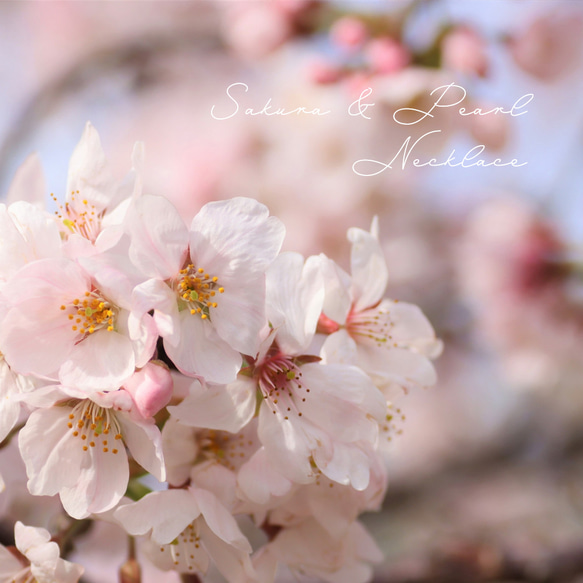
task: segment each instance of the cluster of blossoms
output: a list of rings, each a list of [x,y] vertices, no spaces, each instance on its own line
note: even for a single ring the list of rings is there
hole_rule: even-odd
[[[384,298],[388,275],[374,221],[370,232],[354,228],[347,234],[352,245],[350,274],[323,255],[304,258],[295,252],[280,253],[285,228],[263,205],[246,197],[206,204],[187,226],[168,199],[142,193],[143,147],[135,145],[131,175],[120,184],[111,177],[96,131],[89,123],[71,159],[66,198],[53,215],[42,207],[34,159],[21,168],[9,193],[9,205],[0,205],[0,441],[16,435],[32,496],[59,496],[64,509],[71,518],[114,521],[131,536],[145,535],[143,550],[159,568],[204,576],[213,565],[230,583],[273,582],[279,565],[326,581],[356,583],[370,579],[372,562],[380,560],[379,549],[356,518],[364,511],[379,508],[388,482],[383,454],[395,426],[391,394],[436,382],[431,360],[441,349],[430,324],[416,306]],[[7,560],[7,581],[77,581],[83,569],[61,559],[47,531],[16,523],[16,551]],[[267,534],[263,545],[253,549],[240,524]]]
[[[505,377],[513,386],[551,392],[559,386],[568,397],[567,407],[573,408],[573,399],[580,394],[580,376],[581,372],[580,349],[583,342],[583,306],[581,300],[581,255],[565,241],[556,226],[538,209],[519,198],[505,197],[488,200],[475,210],[468,222],[460,247],[458,267],[460,288],[464,298],[474,314],[482,340],[496,355]]]

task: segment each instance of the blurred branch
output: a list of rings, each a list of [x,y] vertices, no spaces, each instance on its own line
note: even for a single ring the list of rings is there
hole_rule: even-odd
[[[23,145],[41,121],[68,96],[78,93],[100,80],[118,72],[125,72],[131,74],[132,85],[137,91],[155,82],[156,63],[162,58],[183,52],[194,51],[218,51],[223,45],[218,35],[212,33],[213,28],[200,25],[187,30],[172,29],[162,33],[153,33],[129,40],[125,43],[101,49],[81,59],[61,75],[39,88],[17,118],[0,147],[0,180],[6,174],[11,153]]]
[[[481,545],[462,544],[440,555],[395,569],[374,579],[373,583],[470,583],[493,582],[503,583],[508,582],[545,583],[567,583],[574,580],[583,573],[583,546],[560,550],[531,560],[515,557],[491,546]]]
[[[457,457],[445,463],[432,473],[420,475],[418,479],[400,483],[394,481],[389,488],[383,504],[384,509],[400,506],[423,497],[430,497],[437,488],[468,476],[485,475],[501,468],[523,464],[541,467],[554,473],[583,454],[583,427],[569,429],[565,427],[561,428],[561,441],[553,443],[546,434],[541,422],[544,418],[544,402],[523,412],[521,420],[515,419],[513,430],[505,433],[495,442],[460,450]]]

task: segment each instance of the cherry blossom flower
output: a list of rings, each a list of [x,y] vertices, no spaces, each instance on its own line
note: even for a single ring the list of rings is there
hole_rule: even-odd
[[[341,364],[318,364],[319,357],[307,354],[321,309],[324,291],[320,271],[320,259],[314,257],[305,262],[299,254],[285,253],[277,258],[267,272],[268,310],[269,321],[275,327],[263,342],[261,351],[251,367],[253,376],[240,375],[237,381],[227,386],[222,400],[238,404],[226,409],[215,408],[215,415],[208,414],[206,423],[212,427],[218,415],[225,427],[242,427],[249,419],[256,407],[256,393],[261,394],[257,432],[262,445],[249,462],[258,468],[268,461],[273,481],[258,486],[264,493],[247,492],[256,501],[265,499],[265,490],[285,490],[285,483],[311,483],[320,471],[335,481],[363,490],[368,485],[370,461],[368,447],[373,445],[378,435],[378,424],[386,415],[386,401],[369,378],[357,367]],[[188,404],[171,410],[184,424],[192,423],[192,416],[185,410],[210,397],[203,392],[189,398]],[[279,474],[287,479],[282,484],[281,477],[274,478]]]
[[[242,364],[240,353],[256,355],[260,341],[259,333],[265,324],[265,270],[278,253],[284,234],[283,225],[274,217],[270,217],[267,208],[254,200],[242,198],[206,204],[194,218],[188,230],[174,207],[164,198],[145,196],[136,202],[128,216],[127,225],[131,237],[130,258],[150,279],[134,290],[134,311],[139,318],[152,309],[167,354],[180,371],[189,375],[200,375],[210,382],[222,383],[234,380]]]
[[[32,412],[25,426],[19,433],[19,448],[27,470],[29,491],[34,495],[54,495],[58,493],[65,510],[75,518],[83,518],[92,513],[104,512],[114,507],[125,493],[128,484],[129,474],[127,447],[135,460],[158,479],[164,482],[165,476],[160,432],[152,420],[145,421],[138,415],[132,415],[133,403],[130,394],[123,390],[100,394],[93,394],[91,399],[83,398],[83,392],[62,386],[52,388],[45,398],[45,406]],[[58,403],[53,406],[47,406],[58,399]]]
[[[52,542],[49,532],[43,528],[26,526],[19,521],[15,525],[15,540],[16,548],[20,554],[19,558],[0,544],[0,582],[5,583],[26,583],[33,581],[40,583],[77,583],[84,571],[83,567],[60,558],[59,548],[56,542]]]
[[[97,132],[88,121],[80,141],[74,151],[70,161],[66,195],[64,204],[60,204],[56,195],[51,195],[59,207],[56,213],[61,233],[67,240],[66,248],[69,255],[92,254],[98,249],[102,251],[115,244],[123,232],[120,226],[132,198],[140,195],[142,183],[141,174],[143,163],[143,145],[139,142],[135,145],[132,157],[133,168],[127,179],[119,183],[112,175]]]
[[[146,364],[153,352],[156,338],[151,317],[146,314],[132,326],[129,299],[115,286],[98,286],[77,263],[65,258],[41,260],[26,264],[5,286],[3,291],[9,305],[0,336],[0,341],[6,360],[15,371],[24,374],[29,373],[52,379],[59,379],[64,384],[91,391],[116,389],[133,374],[135,368]]]
[[[142,535],[151,531],[152,544],[148,548],[148,554],[155,564],[164,570],[174,569],[182,573],[206,573],[211,561],[228,581],[235,583],[256,579],[249,555],[252,548],[231,514],[214,493],[204,488],[190,486],[185,489],[176,489],[150,493],[137,502],[121,506],[115,513],[115,517],[131,535]]]
[[[383,298],[388,279],[388,270],[377,237],[378,226],[375,220],[370,232],[355,228],[349,229],[348,236],[352,244],[351,277],[330,260],[323,258],[326,287],[326,298],[317,331],[328,334],[322,348],[322,355],[325,362],[340,362],[356,364],[373,377],[379,386],[388,389],[398,385],[406,390],[416,385],[429,386],[436,382],[435,372],[429,358],[437,355],[441,349],[441,344],[435,337],[433,329],[418,307],[411,304]]]
[[[254,565],[263,583],[270,583],[276,580],[277,564],[286,565],[297,577],[310,576],[332,583],[364,583],[370,580],[373,571],[369,563],[379,563],[383,558],[378,546],[360,523],[354,522],[346,534],[339,537],[332,536],[315,521],[309,519],[299,524],[282,529],[271,542],[264,546],[254,557]]]

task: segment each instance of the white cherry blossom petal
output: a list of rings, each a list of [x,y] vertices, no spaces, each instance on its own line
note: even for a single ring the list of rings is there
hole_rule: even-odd
[[[160,431],[154,423],[143,422],[132,419],[127,414],[119,413],[117,417],[121,427],[123,438],[132,455],[137,462],[161,482],[166,481],[166,475],[164,463],[164,458],[162,446],[162,439]]]
[[[377,238],[369,232],[356,228],[351,228],[348,232],[348,239],[352,243],[351,256],[352,290],[352,295],[355,302],[353,309],[358,311],[376,304],[382,299],[388,280],[388,271],[383,253]]]
[[[213,532],[218,537],[230,545],[246,553],[250,553],[252,549],[247,539],[241,532],[236,521],[231,514],[221,503],[217,497],[211,492],[202,488],[190,488],[191,492],[194,497],[207,525]]]
[[[203,522],[200,526],[200,533],[205,549],[209,554],[215,565],[219,571],[226,579],[230,583],[248,583],[257,581],[256,575],[248,552],[226,542],[221,537],[217,536],[213,530]]]
[[[315,332],[318,319],[321,313],[324,299],[324,285],[320,267],[320,261],[318,257],[311,257],[305,262],[301,255],[289,252],[280,254],[268,270],[266,282],[267,290],[267,316],[272,323],[282,321],[282,325],[277,328],[277,341],[282,351],[288,354],[299,354],[306,350]]]
[[[217,307],[211,311],[212,322],[219,336],[229,343],[231,347],[240,352],[254,357],[259,350],[260,332],[267,323],[265,312],[265,273],[241,272],[231,277],[220,276],[219,281],[225,291],[217,299]]]
[[[292,421],[286,418],[280,413],[273,413],[266,401],[260,407],[258,431],[259,438],[266,449],[269,463],[286,477],[296,483],[310,483],[314,477],[314,473],[310,463],[311,452],[318,447],[318,439],[324,443],[330,441],[315,428],[310,427],[306,430],[304,423],[299,420]]]
[[[326,316],[337,323],[344,323],[350,310],[352,301],[349,291],[351,286],[351,277],[333,261],[324,255],[320,255],[322,273],[324,278],[325,292],[325,298],[323,306],[323,311]]]
[[[77,482],[83,462],[83,452],[79,444],[69,438],[68,416],[72,410],[67,407],[56,407],[48,409],[39,409],[32,412],[25,426],[19,433],[19,446],[22,458],[25,463],[28,477],[28,489],[34,495],[55,495],[63,486],[72,486]]]
[[[170,414],[181,423],[192,426],[228,431],[234,433],[238,431],[248,423],[254,415],[256,406],[256,384],[252,379],[238,377],[234,382],[224,386],[208,385],[204,387],[197,381],[192,383],[189,396],[179,405],[167,407]]]
[[[224,201],[218,201],[206,204],[193,219],[190,229],[190,242],[191,256],[195,264],[201,265],[206,269],[216,269],[228,275],[229,271],[243,269],[248,272],[263,272],[278,254],[285,235],[285,228],[279,219],[269,216],[269,211],[266,206],[250,198],[239,197]]]
[[[82,387],[88,390],[99,391],[115,390],[121,386],[133,373],[135,369],[135,359],[133,347],[128,337],[113,331],[103,329],[87,337],[76,345],[71,351],[69,357],[61,367],[59,373],[61,384]]]
[[[146,276],[165,280],[174,277],[182,267],[187,257],[188,249],[188,230],[175,207],[166,198],[154,196],[145,195],[134,200],[131,207],[126,215],[125,224],[131,239],[129,254],[131,260]]]
[[[331,456],[321,455],[324,453],[321,449],[314,452],[314,461],[323,474],[333,481],[345,485],[351,485],[355,490],[362,491],[368,487],[370,478],[370,467],[371,461],[368,455],[355,444],[347,444],[336,442],[333,445],[333,451]]]
[[[266,504],[272,496],[283,496],[291,490],[292,482],[274,469],[270,463],[266,455],[265,448],[261,447],[255,453],[248,462],[243,465],[239,471],[237,478],[239,486],[246,497],[253,502],[260,505]]]
[[[325,364],[335,363],[342,364],[358,365],[358,354],[357,345],[355,341],[346,330],[343,328],[329,335],[328,335],[322,346],[320,353]]]
[[[170,543],[195,519],[201,514],[196,502],[190,491],[182,489],[175,489],[165,491],[155,492],[148,494],[138,501],[121,507],[115,511],[114,515],[128,533],[134,535],[143,535],[152,530],[152,538],[161,545]]]
[[[85,127],[83,134],[70,159],[67,188],[67,194],[79,191],[81,195],[100,211],[112,205],[112,195],[115,191],[115,182],[109,170],[107,159],[103,150],[99,136],[95,128],[88,122]]]
[[[179,345],[175,346],[165,341],[164,346],[169,357],[181,372],[188,375],[199,375],[209,382],[223,384],[234,381],[241,367],[242,361],[241,355],[235,351],[223,340],[219,337],[210,322],[203,320],[197,315],[192,315],[186,310],[179,315],[180,320],[181,340]]]
[[[60,491],[60,498],[64,508],[68,514],[77,519],[85,518],[91,514],[104,512],[111,509],[120,501],[126,490],[129,478],[129,470],[127,454],[122,444],[115,455],[110,451],[105,452],[98,446],[89,448],[88,452],[90,457],[86,458],[75,486],[63,487]]]

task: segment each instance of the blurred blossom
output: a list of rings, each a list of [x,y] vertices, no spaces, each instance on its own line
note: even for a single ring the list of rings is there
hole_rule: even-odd
[[[474,315],[480,330],[501,361],[511,381],[519,386],[548,389],[562,382],[573,368],[577,370],[583,341],[583,306],[569,298],[569,290],[574,274],[567,263],[567,250],[555,227],[525,203],[515,199],[495,199],[480,207],[469,223],[460,257],[459,272],[462,289],[474,310]]]
[[[350,51],[361,47],[368,37],[368,32],[364,23],[359,19],[348,16],[338,20],[332,25],[330,33],[332,42],[345,50]]]
[[[403,69],[409,64],[411,57],[406,47],[397,41],[389,37],[383,37],[372,40],[366,47],[366,53],[367,59],[373,72],[380,74],[390,74],[395,73]]]
[[[488,115],[471,115],[465,119],[465,128],[478,144],[482,144],[489,150],[500,150],[505,147],[508,142],[512,127],[507,117],[503,115],[493,114]],[[472,103],[468,109],[472,110],[478,108],[485,112],[491,111],[495,106],[477,101]]]
[[[583,24],[583,15],[579,10],[559,11],[548,12],[537,17],[525,27],[518,31],[509,41],[510,53],[516,64],[527,73],[547,82],[555,80],[573,70],[577,64],[581,63],[581,59]]]
[[[418,519],[427,539],[431,520],[451,528],[432,477],[446,475],[465,517],[455,526],[478,531],[496,513],[496,523],[515,520],[511,507],[536,506],[510,478],[467,495],[450,469],[458,463],[482,464],[484,452],[513,450],[515,433],[528,430],[536,436],[527,453],[535,460],[552,435],[565,443],[580,431],[583,403],[581,353],[583,346],[583,261],[573,256],[560,225],[524,200],[506,196],[485,202],[467,219],[462,210],[474,206],[483,180],[471,171],[438,169],[400,168],[364,179],[350,170],[357,159],[391,160],[409,137],[411,144],[433,129],[442,131],[418,142],[411,158],[447,157],[447,147],[460,133],[493,151],[518,146],[525,123],[545,152],[527,166],[530,178],[555,171],[544,134],[535,127],[557,104],[538,97],[527,115],[517,121],[504,114],[460,116],[459,109],[487,111],[512,102],[519,82],[499,74],[512,59],[521,70],[549,84],[581,67],[583,15],[577,6],[510,21],[502,12],[493,17],[503,36],[488,28],[468,3],[468,18],[458,18],[437,2],[322,2],[311,0],[209,2],[117,3],[63,2],[3,3],[0,14],[11,15],[25,61],[13,60],[22,77],[5,85],[24,116],[5,124],[15,134],[3,144],[9,157],[39,146],[41,157],[30,156],[9,189],[3,214],[10,229],[0,229],[5,271],[0,278],[3,293],[20,280],[11,273],[55,250],[44,244],[38,218],[50,224],[58,250],[69,235],[61,220],[61,236],[39,205],[46,188],[39,161],[42,157],[49,187],[63,199],[55,168],[66,167],[63,135],[80,130],[87,116],[103,117],[111,180],[101,181],[108,193],[127,170],[133,140],[146,142],[144,161],[135,154],[133,193],[167,197],[166,213],[151,213],[147,236],[173,232],[167,217],[189,224],[207,202],[247,196],[264,204],[287,228],[283,246],[306,255],[325,253],[338,278],[328,277],[326,295],[338,300],[338,290],[349,284],[346,313],[334,320],[324,309],[315,341],[307,348],[282,356],[283,331],[273,345],[273,317],[263,362],[255,352],[260,335],[233,348],[243,365],[233,389],[204,382],[199,364],[189,372],[203,383],[158,365],[173,358],[173,344],[157,353],[124,384],[132,414],[162,427],[170,493],[141,498],[147,502],[197,488],[210,518],[215,495],[238,522],[222,521],[257,551],[250,558],[262,582],[289,575],[353,583],[370,578],[379,553],[356,519],[362,511],[380,508],[387,484],[410,497],[415,518],[381,514],[381,548],[397,555],[408,536],[423,553],[431,546],[411,535],[411,523]],[[307,373],[333,364],[316,361],[325,333],[351,332],[357,349],[375,339],[384,345],[402,323],[411,366],[400,375],[409,392],[391,390],[391,404],[382,403],[383,462],[371,456],[372,441],[330,440],[351,461],[366,455],[367,488],[361,490],[326,475],[309,456],[297,457],[314,472],[309,485],[286,478],[286,446],[274,416],[287,398],[266,391],[256,403],[257,378],[270,378],[278,390],[302,389],[290,366],[269,377],[267,367],[282,359]],[[0,445],[0,528],[19,520],[59,533],[69,521],[57,497],[30,495],[25,468],[16,437]],[[69,559],[86,567],[86,582],[115,581],[122,563],[135,564],[125,533],[109,512],[91,519],[92,530],[76,537]],[[6,362],[11,350],[1,349],[0,371],[5,378],[2,433],[12,437],[39,405],[25,399],[46,381],[38,378],[26,392]],[[421,124],[398,125],[392,116],[403,107],[428,112],[436,100],[432,91],[454,82],[464,85],[468,96],[455,107],[436,108]],[[274,296],[296,297],[284,285],[294,271],[291,258],[275,264],[246,295],[262,304],[264,278]],[[159,571],[147,558],[148,542],[138,538],[136,555],[144,583],[178,583],[179,573]],[[220,122],[210,116],[211,107],[233,111],[225,88],[242,80],[249,88],[238,93],[239,113]],[[273,107],[331,110],[329,115],[245,115],[247,107],[259,111],[267,103]],[[237,432],[225,421],[252,415],[273,403],[260,440],[257,418]],[[353,247],[374,237],[374,261],[350,261],[349,226]],[[350,104],[370,86],[370,120],[347,115]],[[438,345],[432,331],[444,340],[444,354],[436,364],[437,385],[425,390],[435,380],[426,345]],[[140,499],[143,470],[131,459],[128,495]],[[335,422],[334,407],[302,405],[307,417]],[[136,251],[150,248],[147,237],[139,238],[124,221],[124,243]],[[574,191],[561,190],[547,210],[575,208]],[[312,303],[304,289],[293,310],[316,304],[323,284],[314,274]],[[561,482],[549,470],[542,498],[564,493]],[[235,245],[228,229],[241,220],[197,220],[215,226]],[[176,552],[190,530],[177,530],[183,536],[155,554]],[[425,20],[425,43],[413,43],[412,29]],[[246,327],[229,319],[228,345]],[[285,326],[313,335],[294,313]],[[86,169],[105,168],[105,157],[92,153]],[[521,180],[502,173],[486,175],[498,185]],[[377,214],[382,238],[364,231]],[[424,488],[435,507],[419,505],[417,489]],[[25,304],[21,319],[37,331],[44,316],[25,320]],[[224,372],[226,363],[208,357],[203,363]],[[575,183],[578,175],[560,169],[560,180]],[[388,270],[387,296],[400,300],[396,307],[382,300]],[[359,304],[353,288],[358,284],[369,301]],[[157,305],[159,327],[172,319]],[[217,348],[205,322],[205,347]],[[284,469],[270,471],[265,451]],[[285,425],[301,436],[299,417]],[[169,517],[151,502],[157,522]],[[63,414],[70,400],[48,410]],[[50,133],[50,158],[41,151]],[[13,41],[4,40],[5,54],[12,55]],[[28,333],[21,344],[29,348],[35,336]],[[141,233],[144,215],[132,215]],[[110,273],[118,282],[119,257]],[[536,391],[503,391],[507,385]],[[341,425],[347,431],[356,426],[354,419]],[[204,581],[216,581],[212,566]],[[239,303],[233,314],[247,318]],[[381,354],[374,363],[392,364]],[[195,287],[187,301],[199,301]],[[330,392],[338,401],[338,381]],[[5,243],[17,241],[18,254]],[[102,82],[114,91],[99,92]],[[168,293],[169,279],[158,286]]]
[[[224,13],[224,31],[227,41],[236,54],[244,58],[251,59],[258,58],[266,55],[278,48],[301,31],[304,17],[315,4],[312,0],[274,0],[269,2],[216,2]]]
[[[476,75],[483,77],[487,75],[489,66],[485,40],[481,37],[477,31],[469,27],[458,27],[445,36],[441,46],[442,54],[442,64],[447,68],[468,75]]]

